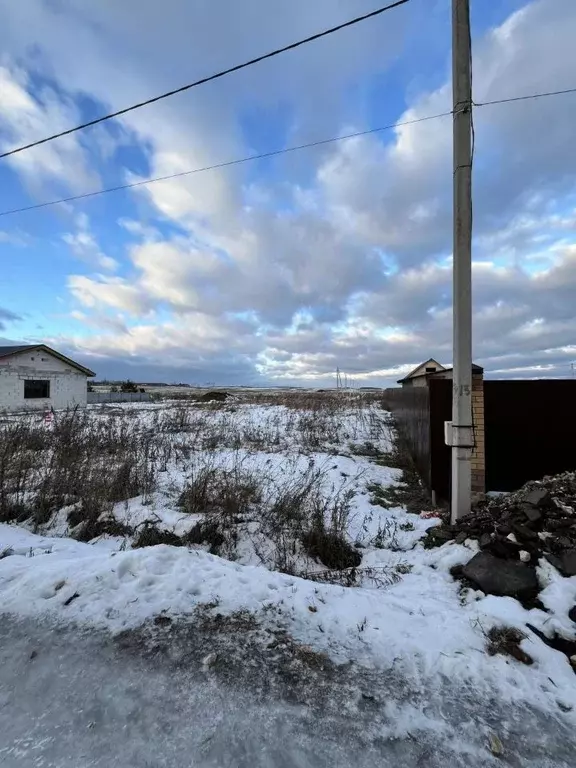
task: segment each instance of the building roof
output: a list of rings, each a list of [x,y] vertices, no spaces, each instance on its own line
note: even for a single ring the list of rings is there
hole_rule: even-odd
[[[11,345],[9,346],[0,346],[0,357],[4,357],[13,354],[35,348],[36,345]]]
[[[402,379],[398,380],[397,383],[401,384],[410,379],[424,377],[433,376],[451,371],[453,370],[452,366],[446,367],[439,363],[435,359],[431,358],[420,364]],[[436,371],[430,372],[423,371],[422,373],[417,374],[416,372],[423,367],[430,363],[433,363],[439,367]],[[483,373],[484,369],[480,366],[474,363],[472,363],[472,373]]]
[[[396,382],[398,383],[402,383],[407,380],[413,378],[418,370],[424,366],[429,365],[427,364],[432,363],[437,366],[440,371],[447,370],[439,362],[432,358],[429,359],[418,365],[410,372],[406,376]],[[418,374],[419,375],[427,375],[426,373]]]
[[[94,372],[47,346],[43,344],[21,345],[0,346],[0,358],[6,358],[26,351],[41,350],[59,359],[63,362],[78,370],[83,373],[88,377],[92,377],[96,375]]]
[[[472,362],[472,373],[484,373],[484,368]],[[437,373],[443,373],[448,372],[453,370],[453,366],[449,366],[442,369],[433,373],[425,374],[433,377]]]

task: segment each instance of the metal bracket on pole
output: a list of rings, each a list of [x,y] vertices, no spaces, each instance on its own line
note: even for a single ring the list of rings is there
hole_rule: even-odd
[[[450,447],[473,448],[474,446],[473,426],[462,426],[454,424],[452,421],[445,421],[445,444]]]

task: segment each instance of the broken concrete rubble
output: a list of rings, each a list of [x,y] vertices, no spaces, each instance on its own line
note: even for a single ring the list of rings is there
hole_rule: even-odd
[[[488,552],[479,552],[463,567],[462,572],[463,576],[471,581],[483,592],[496,595],[513,597],[523,600],[534,599],[539,589],[536,573],[533,567],[514,560],[507,560],[498,558]]]
[[[534,507],[545,506],[550,502],[550,491],[546,488],[542,487],[540,488],[534,488],[527,492],[524,497],[524,501],[529,505]]]
[[[529,522],[536,523],[542,518],[542,512],[535,507],[528,504],[522,504],[521,507],[522,510]]]
[[[562,552],[560,555],[546,554],[546,558],[563,576],[570,577],[576,575],[576,548],[571,550]]]
[[[472,514],[460,519],[453,526],[446,522],[428,531],[424,546],[439,546],[451,540],[459,543],[468,539],[477,540],[479,551],[463,566],[455,566],[451,571],[452,576],[485,593],[516,598],[527,608],[537,607],[546,610],[537,597],[541,588],[537,576],[536,567],[543,557],[564,577],[576,576],[576,472],[569,472],[553,477],[547,477],[537,483],[530,483],[515,493],[487,500],[478,506]],[[576,638],[564,637],[552,631],[547,635],[527,623],[528,628],[549,646],[563,653],[571,660],[576,654]],[[568,617],[576,624],[576,604],[568,611]]]
[[[560,475],[529,483],[517,492],[488,499],[478,506],[473,513],[457,521],[455,525],[444,524],[429,530],[426,546],[438,546],[452,539],[462,543],[466,538],[476,539],[481,550],[503,560],[513,560],[527,564],[536,565],[541,557],[545,557],[565,576],[576,575],[576,472],[568,472]]]

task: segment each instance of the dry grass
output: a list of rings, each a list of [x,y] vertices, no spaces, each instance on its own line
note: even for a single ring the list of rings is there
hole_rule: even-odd
[[[86,522],[93,521],[103,514],[110,513],[114,504],[140,495],[145,499],[156,489],[155,437],[137,424],[123,418],[111,417],[93,420],[86,411],[69,411],[60,414],[52,431],[47,431],[37,416],[2,424],[0,432],[0,521],[31,519],[36,527],[46,524],[57,510],[72,506]]]
[[[102,535],[130,537],[132,546],[148,546],[159,543],[206,546],[211,552],[236,560],[239,542],[249,542],[256,556],[270,568],[300,575],[308,569],[310,557],[334,573],[356,566],[362,559],[347,537],[351,512],[351,480],[345,477],[337,487],[328,480],[329,467],[316,465],[313,460],[303,470],[301,453],[339,451],[338,446],[359,445],[365,453],[391,432],[386,414],[374,405],[379,396],[351,393],[253,393],[238,401],[199,405],[185,401],[155,410],[104,407],[98,410],[73,410],[58,413],[53,429],[47,429],[37,413],[0,422],[0,522],[25,521],[35,530],[47,531],[56,518],[67,520],[71,535],[85,542]],[[169,467],[184,479],[172,490],[177,506],[184,515],[197,516],[184,537],[164,530],[162,526],[149,522],[137,530],[115,518],[118,506],[136,498],[145,505],[153,500]],[[245,463],[246,456],[260,451],[287,455],[267,469]],[[224,465],[218,456],[224,450],[230,458]],[[252,408],[258,408],[257,418],[251,419]]]
[[[242,458],[238,456],[226,467],[217,466],[210,457],[197,457],[191,464],[187,483],[179,494],[178,504],[183,513],[198,519],[183,536],[166,538],[162,530],[151,524],[139,533],[133,546],[147,546],[163,543],[182,545],[205,545],[211,553],[235,560],[238,556],[237,547],[248,543],[263,563],[283,572],[303,575],[308,557],[331,569],[339,570],[360,564],[361,556],[346,538],[351,512],[352,492],[344,485],[336,489],[326,483],[328,468],[309,463],[305,471],[287,471],[288,465],[266,473],[260,468],[245,467]]]
[[[489,655],[493,655],[500,654],[510,656],[527,665],[533,664],[533,660],[531,656],[520,648],[520,642],[526,638],[526,635],[516,628],[508,627],[493,627],[486,633],[487,641],[486,649]]]
[[[242,520],[256,504],[260,502],[263,492],[261,479],[253,472],[246,471],[238,464],[229,468],[222,468],[205,463],[198,466],[194,466],[186,486],[182,492],[178,502],[181,509],[190,514],[211,514],[237,521]]]

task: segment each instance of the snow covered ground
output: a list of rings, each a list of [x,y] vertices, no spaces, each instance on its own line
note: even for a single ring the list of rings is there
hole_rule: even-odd
[[[278,633],[339,670],[333,680],[335,701],[340,678],[371,683],[365,702],[379,702],[371,726],[354,738],[370,742],[369,754],[388,760],[384,765],[436,765],[441,756],[454,765],[489,765],[505,758],[511,765],[562,766],[571,764],[553,741],[568,745],[576,722],[576,677],[565,656],[544,644],[525,624],[571,636],[573,629],[566,613],[576,602],[576,578],[564,579],[544,560],[539,567],[545,610],[526,610],[516,601],[463,589],[450,575],[450,568],[472,558],[476,545],[472,542],[425,550],[420,541],[426,529],[436,523],[400,508],[385,509],[373,503],[368,487],[398,484],[401,471],[374,462],[393,448],[385,414],[372,405],[322,415],[320,428],[307,414],[282,406],[237,405],[227,409],[187,413],[185,429],[170,431],[170,441],[181,449],[171,453],[149,498],[135,497],[113,505],[113,516],[130,527],[126,536],[100,535],[89,541],[74,541],[66,512],[57,511],[33,534],[31,522],[0,524],[0,606],[8,619],[4,642],[13,644],[19,633],[51,638],[52,626],[70,626],[79,638],[70,665],[83,645],[98,642],[83,635],[84,628],[117,638],[159,625],[177,628],[194,625],[208,616],[215,620],[247,616],[262,633],[263,650]],[[331,502],[320,507],[325,515],[340,512],[346,540],[361,557],[357,586],[350,587],[314,578],[327,568],[295,542],[289,563],[294,573],[274,571],[277,558],[271,550],[278,543],[254,510],[236,522],[234,547],[222,547],[228,558],[209,553],[207,545],[131,547],[139,527],[151,520],[160,528],[182,537],[203,515],[184,513],[177,502],[190,477],[208,462],[211,470],[237,468],[262,480],[253,508],[271,510],[279,492],[296,478],[313,477],[313,489]],[[267,757],[268,763],[255,758],[257,738],[244,761],[226,763],[221,756],[192,765],[350,765],[350,753],[341,745],[340,760],[322,762],[322,749]],[[33,762],[34,755],[53,754],[53,747],[41,747],[41,728],[19,758],[24,737],[9,716],[6,744],[0,748],[8,766],[73,765],[65,762]],[[515,626],[527,634],[521,646],[535,661],[527,667],[508,656],[486,654],[486,633],[494,626]],[[163,419],[184,420],[166,406],[124,407],[113,412],[159,429]],[[21,695],[13,679],[0,701],[6,712]],[[228,654],[242,653],[243,633],[230,632]],[[197,660],[204,673],[210,665],[210,642]],[[122,765],[189,765],[156,759],[150,763],[122,761]],[[27,690],[34,691],[34,667],[24,665]],[[350,703],[350,715],[364,723],[357,703]],[[391,738],[404,743],[404,752],[391,750]],[[100,668],[94,663],[85,674],[96,677]],[[87,759],[75,765],[112,765]],[[537,735],[528,725],[531,719],[540,729]],[[249,696],[253,715],[259,703]],[[196,418],[208,427],[193,429]],[[333,719],[328,730],[338,733]],[[409,747],[414,739],[423,749]],[[104,418],[100,411],[89,418]]]
[[[72,535],[113,550],[131,546],[145,527],[183,536],[208,516],[226,540],[211,547],[198,536],[195,542],[244,565],[262,564],[269,568],[303,575],[326,568],[302,548],[299,534],[320,514],[327,530],[369,550],[376,537],[391,538],[401,546],[412,545],[431,523],[412,516],[408,520],[403,509],[386,510],[371,502],[371,488],[395,484],[402,472],[371,460],[391,450],[391,434],[385,412],[371,402],[352,397],[334,408],[308,410],[279,405],[235,404],[206,408],[174,403],[124,404],[113,407],[91,406],[83,422],[55,425],[57,449],[51,448],[50,433],[38,436],[38,419],[25,425],[32,433],[20,437],[24,449],[14,457],[13,508],[27,507],[35,514],[19,515],[22,526],[52,536]],[[112,528],[98,536],[98,526],[89,526],[94,536],[82,535],[87,509],[90,516],[96,504],[101,519],[113,519],[125,527],[115,535]],[[93,448],[96,442],[122,445],[112,456]],[[80,446],[66,456],[65,439]],[[50,514],[39,519],[36,510],[50,505]],[[43,450],[29,451],[27,445],[44,442]],[[61,510],[52,501],[54,496],[62,496]],[[182,503],[182,494],[187,491],[192,503]],[[52,480],[55,489],[44,490]]]
[[[246,638],[246,633],[217,635],[171,627],[143,637],[134,632],[116,639],[102,633],[29,620],[0,623],[0,764],[5,768],[105,768],[124,766],[132,768],[346,768],[352,765],[361,768],[478,768],[505,764],[525,768],[570,768],[573,764],[573,738],[570,726],[547,713],[516,702],[500,702],[496,696],[478,697],[474,689],[446,678],[436,686],[416,685],[391,671],[381,674],[356,666],[327,671],[286,663],[276,675],[273,652]],[[487,751],[488,733],[500,733],[505,750],[499,759]],[[226,663],[222,672],[204,661],[214,655],[214,647]]]
[[[276,674],[275,652],[247,637],[247,633],[186,632],[189,626],[160,629],[143,636],[136,631],[113,638],[103,632],[22,619],[0,624],[0,765],[4,768],[250,768],[476,768],[504,765],[526,768],[571,768],[573,764],[573,728],[552,714],[516,701],[500,701],[496,693],[485,697],[458,679],[444,678],[422,684],[389,670],[383,674],[354,665],[325,670],[286,661]],[[493,756],[488,748],[489,734],[499,734],[503,744],[503,757]],[[223,670],[208,662],[216,649],[224,663]]]

